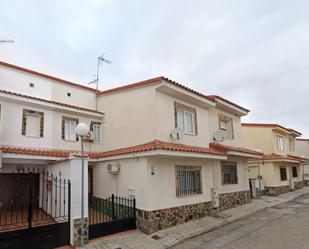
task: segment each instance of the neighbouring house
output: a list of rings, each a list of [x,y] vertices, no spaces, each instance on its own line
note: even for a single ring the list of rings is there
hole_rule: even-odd
[[[103,134],[104,142],[103,146],[104,152],[98,155],[98,160],[89,160],[89,170],[92,177],[91,191],[95,197],[102,198],[114,193],[121,195],[128,195],[136,198],[137,208],[137,223],[140,230],[147,234],[209,214],[215,210],[221,210],[247,203],[251,201],[247,171],[247,158],[261,158],[262,153],[242,148],[241,117],[248,114],[248,110],[223,98],[216,96],[207,96],[164,77],[159,77],[144,81],[100,92],[98,100],[99,105],[105,112]],[[172,135],[176,128],[183,130],[184,134],[178,138]],[[214,140],[214,135],[219,132],[224,133],[224,138]]]
[[[297,138],[295,144],[296,152],[298,155],[298,156],[309,159],[309,139],[299,138]],[[309,162],[305,161],[304,163],[303,161],[303,174],[304,182],[306,186],[309,186]]]
[[[132,210],[128,197],[136,199],[136,219],[138,228],[147,234],[221,210],[250,202],[251,198],[248,179],[248,158],[262,159],[263,153],[243,148],[241,128],[241,117],[248,114],[249,110],[218,96],[202,94],[164,77],[159,77],[111,89],[100,91],[55,77],[0,61],[0,156],[0,183],[8,189],[0,210],[1,214],[20,214],[20,199],[24,199],[30,185],[26,184],[24,176],[35,175],[32,181],[35,197],[31,198],[34,210],[34,222],[39,222],[42,216],[50,220],[54,225],[65,217],[69,226],[60,225],[64,232],[56,227],[53,236],[41,230],[39,236],[26,237],[47,240],[63,233],[63,242],[68,240],[73,245],[78,245],[81,234],[80,228],[81,206],[81,174],[80,141],[75,132],[77,124],[81,122],[89,125],[92,134],[85,140],[85,150],[87,158],[84,171],[85,179],[84,193],[88,193],[89,198],[84,198],[85,223],[84,238],[95,237],[93,233],[104,229],[104,223],[113,224],[121,215],[128,216],[127,210]],[[68,189],[63,187],[63,178],[70,181],[70,196]],[[0,241],[2,228],[7,226],[0,223]],[[18,189],[23,189],[22,193],[14,196]],[[125,226],[121,219],[117,227]],[[110,208],[112,204],[119,208],[115,210]],[[100,219],[94,218],[103,213]],[[65,189],[64,193],[56,190]],[[29,220],[25,214],[25,222]]]
[[[80,160],[80,142],[75,132],[77,124],[81,122],[88,124],[93,132],[93,139],[85,144],[85,150],[90,151],[102,151],[102,139],[101,128],[104,116],[104,112],[96,110],[96,90],[74,83],[41,73],[0,61],[0,147],[2,162],[0,166],[0,187],[8,192],[7,196],[1,194],[0,217],[1,215],[0,231],[12,226],[12,219],[27,221],[27,216],[17,217],[20,213],[20,209],[28,209],[27,202],[28,194],[26,178],[20,175],[32,170],[36,176],[35,184],[32,188],[37,190],[31,199],[35,199],[32,207],[39,207],[41,214],[35,222],[44,223],[49,216],[52,223],[61,218],[70,218],[70,229],[65,228],[62,232],[62,224],[55,228],[55,233],[60,229],[63,234],[68,234],[70,243],[76,245],[78,240],[77,233],[81,215],[80,210],[81,175]],[[71,209],[69,214],[68,205],[68,180],[71,180]],[[50,244],[56,241],[51,234],[41,234],[42,240],[46,239]],[[85,212],[88,217],[88,201],[86,197],[85,204]],[[84,172],[87,178],[88,171],[87,166]],[[88,184],[84,190],[87,194]],[[65,244],[68,238],[63,238]],[[31,248],[40,247],[36,245]],[[39,212],[36,208],[35,213]]]
[[[242,123],[242,131],[244,146],[251,149],[265,153],[262,159],[249,159],[249,179],[260,179],[265,186],[266,194],[271,195],[277,195],[296,189],[303,188],[303,173],[301,164],[307,161],[298,155],[295,148],[296,138],[300,136],[301,133],[292,129],[276,124],[248,123]]]

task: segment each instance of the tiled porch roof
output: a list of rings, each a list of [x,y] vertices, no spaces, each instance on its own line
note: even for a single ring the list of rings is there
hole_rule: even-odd
[[[144,144],[136,146],[125,148],[110,151],[104,152],[94,153],[96,152],[90,153],[90,158],[101,158],[126,154],[144,152],[158,150],[174,151],[181,152],[187,152],[196,153],[207,154],[211,155],[226,156],[225,152],[221,152],[211,148],[192,146],[182,144],[178,144],[165,142],[158,140],[154,140],[154,141]]]
[[[298,156],[288,154],[288,157],[297,159],[301,161],[308,162],[309,162],[309,158]]]
[[[288,160],[290,161],[301,162],[299,161],[304,160],[304,158],[296,156],[288,155],[281,155],[273,153],[271,154],[266,154],[259,160],[268,161],[274,161],[272,160],[280,161],[280,160],[284,161]],[[249,160],[251,161],[255,161],[258,160],[253,158]]]
[[[145,144],[124,148],[103,152],[86,152],[85,155],[91,159],[96,159],[127,154],[144,152],[158,150],[185,152],[205,154],[221,156],[226,156],[225,152],[215,150],[211,148],[191,146],[182,144],[177,144],[165,142],[158,140],[153,141]],[[70,156],[80,156],[80,151],[56,150],[24,148],[20,147],[4,146],[0,148],[3,153],[14,154],[27,155],[40,156],[68,158]]]
[[[217,143],[210,143],[210,147],[216,150],[222,151],[227,153],[230,152],[238,152],[253,155],[257,156],[261,156],[261,158],[264,154],[260,152],[252,150],[251,150],[244,148],[231,146],[219,144]]]
[[[14,154],[27,155],[40,156],[55,157],[66,158],[70,156],[70,155],[74,153],[73,151],[59,150],[38,149],[28,148],[16,147],[6,146],[4,147],[0,147],[0,149],[3,153]]]

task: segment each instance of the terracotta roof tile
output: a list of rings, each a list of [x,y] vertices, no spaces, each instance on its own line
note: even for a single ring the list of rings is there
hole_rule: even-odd
[[[222,156],[227,156],[224,152],[213,150],[215,149],[210,148],[191,146],[181,144],[177,144],[164,142],[158,140],[154,140],[154,141],[141,145],[118,149],[110,151],[104,152],[88,152],[84,154],[92,159],[95,159],[107,157],[127,154],[159,150],[187,152],[206,154]],[[78,151],[59,150],[37,149],[26,148],[16,147],[4,146],[0,148],[3,153],[18,154],[41,156],[59,157],[80,156],[80,152]]]
[[[231,146],[219,144],[217,143],[210,143],[210,147],[216,150],[227,152],[231,152],[229,151],[235,152],[239,152],[254,155],[261,156],[265,155],[262,153],[257,151],[251,150],[244,148]]]
[[[71,151],[59,150],[54,150],[42,149],[38,149],[26,148],[18,147],[2,146],[4,147],[0,147],[0,149],[3,153],[14,154],[32,155],[37,156],[57,157],[69,157],[71,153],[75,153]]]
[[[119,155],[150,151],[157,150],[175,151],[182,152],[188,152],[206,154],[223,156],[227,155],[225,153],[215,150],[211,148],[192,146],[181,144],[177,144],[173,143],[163,142],[159,140],[154,140],[154,141],[144,144],[136,146],[109,151],[105,152],[90,153],[90,157],[93,158],[101,158]]]
[[[67,107],[84,111],[100,114],[105,114],[102,112],[91,109],[86,108],[77,106],[64,103],[50,100],[40,98],[27,95],[22,94],[9,91],[4,90],[0,90],[0,93],[2,93],[14,96],[31,99],[34,100],[43,102],[53,104],[62,106]]]
[[[208,95],[207,97],[211,100],[215,102],[216,102],[216,98],[217,99],[221,100],[227,103],[243,110],[247,112],[250,112],[250,110],[245,108],[226,99],[220,96],[214,95]]]
[[[261,160],[267,161],[274,160],[290,160],[298,162],[302,160],[306,160],[305,161],[309,160],[309,159],[300,157],[299,156],[289,155],[281,155],[274,153],[270,154],[265,154]],[[253,158],[249,160],[255,161],[258,160]]]
[[[288,132],[293,132],[298,134],[301,135],[301,133],[293,129],[284,127],[278,124],[266,123],[241,123],[242,126],[260,127],[267,127],[280,128]]]

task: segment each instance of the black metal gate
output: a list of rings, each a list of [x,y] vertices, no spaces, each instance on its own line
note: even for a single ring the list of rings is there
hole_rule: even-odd
[[[70,181],[61,178],[55,177],[47,172],[36,169],[9,173],[0,173],[0,249],[13,249],[17,248],[34,249],[48,249],[70,244],[70,194],[71,190]]]
[[[135,199],[112,195],[104,199],[93,197],[89,197],[89,239],[95,238],[115,233],[133,229],[136,229],[136,206]]]

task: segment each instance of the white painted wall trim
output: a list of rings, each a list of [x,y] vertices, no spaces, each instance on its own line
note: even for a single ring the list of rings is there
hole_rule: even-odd
[[[118,160],[123,159],[140,157],[155,156],[168,156],[185,157],[209,159],[226,160],[228,156],[224,156],[198,153],[184,152],[170,151],[160,150],[156,150],[154,151],[143,152],[137,153],[133,153],[121,155],[107,157],[96,159],[89,159],[89,162],[101,162],[113,160]]]

